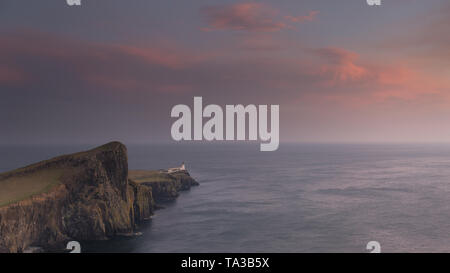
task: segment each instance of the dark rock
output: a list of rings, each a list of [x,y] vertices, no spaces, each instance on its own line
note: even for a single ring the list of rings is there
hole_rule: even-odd
[[[127,151],[125,146],[118,142],[113,142],[92,150],[75,154],[62,156],[23,168],[5,175],[30,175],[39,170],[56,166],[69,170],[65,172],[59,184],[46,193],[35,196],[0,208],[0,252],[22,252],[30,250],[30,246],[42,247],[48,249],[65,248],[65,243],[71,240],[97,240],[106,239],[119,234],[133,234],[139,223],[150,218],[155,209],[155,196],[163,199],[167,197],[174,198],[178,195],[178,191],[188,189],[193,185],[198,185],[187,172],[173,175],[174,179],[148,185],[136,183],[128,179],[128,172]]]

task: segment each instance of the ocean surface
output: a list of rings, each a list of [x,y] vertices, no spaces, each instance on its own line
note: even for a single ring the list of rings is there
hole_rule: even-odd
[[[379,241],[382,252],[450,252],[450,144],[282,144],[277,152],[259,152],[259,144],[215,144],[211,143],[193,144],[176,143],[160,145],[128,145],[130,169],[157,169],[178,166],[184,160],[190,173],[201,185],[181,194],[175,202],[165,204],[165,209],[158,210],[152,220],[141,226],[142,235],[134,237],[119,237],[112,240],[82,244],[83,252],[368,252],[365,245],[370,241]],[[0,148],[0,171],[5,171],[61,154],[79,151],[94,146],[7,146]]]

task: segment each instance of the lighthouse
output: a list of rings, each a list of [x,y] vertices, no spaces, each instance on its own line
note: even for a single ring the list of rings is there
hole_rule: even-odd
[[[183,161],[182,164],[180,167],[172,168],[170,168],[166,171],[170,174],[171,173],[179,172],[180,171],[184,171],[186,170],[185,165],[185,164]]]

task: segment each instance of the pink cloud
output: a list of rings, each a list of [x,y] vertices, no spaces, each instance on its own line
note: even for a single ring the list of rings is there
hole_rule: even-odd
[[[164,93],[172,93],[177,94],[191,91],[193,90],[192,86],[184,84],[167,84],[157,87],[157,89],[158,91]]]
[[[22,82],[24,79],[25,78],[22,72],[16,69],[9,67],[0,66],[0,83],[3,84],[14,84]]]
[[[377,103],[392,99],[401,100],[412,100],[430,95],[437,96],[449,102],[450,80],[442,75],[435,75],[416,66],[408,65],[407,60],[399,60],[395,63],[379,63],[371,58],[345,49],[335,47],[315,49],[299,52],[297,57],[274,56],[235,58],[226,52],[212,54],[206,53],[197,54],[186,48],[182,48],[178,45],[161,48],[140,47],[136,45],[116,45],[73,40],[62,37],[18,32],[14,35],[0,35],[0,84],[7,84],[20,81],[27,76],[25,92],[32,86],[48,92],[80,92],[110,92],[132,97],[134,93],[144,93],[161,94],[166,93],[187,94],[222,94],[227,91],[230,96],[253,98],[256,91],[261,99],[279,100],[315,96],[354,103]],[[270,49],[272,40],[264,34],[257,39],[249,42],[248,46]]]
[[[399,101],[419,101],[427,97],[440,98],[440,102],[450,103],[450,97],[448,94],[450,90],[450,80],[444,76],[424,70],[419,67],[409,64],[407,60],[399,60],[389,63],[379,63],[375,60],[362,60],[361,56],[355,52],[350,51],[340,48],[323,48],[312,50],[313,54],[320,57],[321,62],[312,65],[314,73],[318,76],[320,85],[333,92],[324,92],[314,95],[326,100],[346,105],[348,107],[354,107],[377,103],[383,103],[394,100]]]
[[[168,68],[175,69],[179,69],[187,66],[191,63],[196,61],[196,57],[181,52],[177,52],[156,48],[146,48],[131,46],[117,46],[117,49],[125,54],[129,55],[131,57],[135,57],[146,62],[157,64]]]
[[[287,15],[289,16],[285,16],[285,20],[286,19],[292,22],[298,23],[300,22],[311,21],[315,20],[316,17],[319,13],[319,11],[310,11],[308,15],[298,16],[293,16]]]
[[[209,24],[209,29],[230,30],[266,31],[277,31],[286,27],[285,23],[273,20],[277,13],[277,11],[261,3],[241,3],[237,4],[220,6],[214,6],[203,8],[202,11],[206,16]]]
[[[179,70],[186,69],[195,65],[208,57],[182,49],[172,49],[178,46],[169,46],[162,48],[141,47],[132,45],[108,44],[74,40],[35,31],[18,31],[14,33],[3,33],[0,38],[0,84],[13,84],[24,81],[26,74],[28,84],[39,83],[49,85],[49,88],[57,82],[65,82],[69,88],[81,89],[85,87],[96,90],[122,91],[145,90],[149,89],[160,92],[178,92],[182,90],[188,90],[188,84],[183,82],[178,83],[166,75],[180,74]],[[53,81],[54,77],[60,77],[59,81]]]
[[[265,4],[253,2],[246,3],[242,3],[227,5],[204,7],[202,12],[206,17],[209,26],[201,29],[205,31],[220,30],[229,30],[259,32],[272,32],[279,31],[286,28],[292,28],[286,23],[291,22],[297,22],[297,23],[314,20],[319,12],[317,11],[311,11],[307,16],[285,16],[279,17],[279,11]]]
[[[430,73],[419,71],[409,68],[406,65],[400,64],[385,67],[377,71],[375,80],[378,85],[375,93],[374,91],[374,97],[379,100],[395,99],[412,100],[426,96],[438,96],[447,101],[449,98],[447,94],[450,90],[450,80],[448,80],[444,77]]]
[[[364,67],[356,63],[359,57],[357,53],[338,48],[323,48],[319,49],[313,50],[314,53],[319,56],[327,62],[320,66],[320,74],[328,75],[331,80],[329,83],[334,84],[343,83],[351,81],[357,81],[363,79],[369,75],[369,71]]]
[[[240,43],[239,47],[243,49],[252,50],[252,51],[259,50],[265,51],[278,50],[282,48],[282,44],[279,39],[274,39],[271,35],[267,35],[265,32],[264,34],[248,35],[240,41]]]

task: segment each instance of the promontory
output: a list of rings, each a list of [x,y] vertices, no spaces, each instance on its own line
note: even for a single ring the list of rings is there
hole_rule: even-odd
[[[175,199],[181,190],[187,190],[198,184],[184,168],[170,172],[162,170],[156,171],[138,170],[129,172],[126,146],[118,142],[112,142],[88,151],[57,157],[18,169],[0,174],[0,252],[24,252],[34,248],[45,249],[63,249],[68,241],[75,240],[79,241],[107,239],[117,235],[134,233],[141,222],[151,217],[159,201]]]

